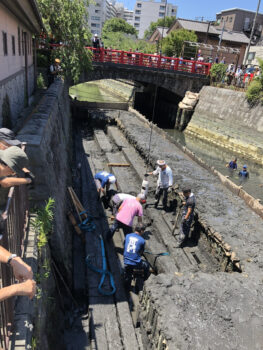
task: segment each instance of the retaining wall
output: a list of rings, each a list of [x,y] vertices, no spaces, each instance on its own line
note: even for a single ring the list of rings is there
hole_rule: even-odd
[[[65,266],[65,273],[69,278],[71,267],[71,236],[67,229],[66,210],[67,212],[67,185],[70,178],[71,132],[71,126],[70,107],[68,95],[68,88],[64,85],[63,81],[57,79],[44,94],[38,105],[29,117],[29,119],[24,126],[18,133],[18,138],[22,141],[27,143],[27,152],[30,162],[30,168],[35,175],[35,187],[30,192],[31,206],[41,206],[50,197],[55,198],[55,222],[54,233],[51,238],[51,243],[52,247],[56,253],[56,259],[60,266]]]
[[[208,86],[204,86],[200,93],[200,98],[192,118],[184,132],[220,147],[228,149],[246,158],[250,158],[255,162],[263,165],[263,145],[262,141],[263,135],[263,108],[260,104],[252,108],[247,102],[245,93],[236,91]]]

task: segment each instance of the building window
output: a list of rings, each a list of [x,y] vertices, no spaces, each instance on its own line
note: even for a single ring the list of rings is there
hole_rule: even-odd
[[[159,13],[159,17],[164,17],[164,13],[160,12]]]
[[[135,15],[135,21],[140,21],[140,17],[136,17]]]
[[[141,25],[138,23],[134,23],[135,28],[136,27],[139,27]]]
[[[135,10],[135,14],[141,14],[141,10]]]
[[[100,26],[100,24],[98,23],[91,23],[91,27],[95,27],[99,28]]]
[[[137,7],[140,8],[142,7],[142,4],[141,3],[137,3]]]
[[[228,20],[228,15],[226,18],[226,23]]]
[[[101,11],[99,10],[95,10],[95,13],[99,13]]]
[[[164,11],[165,10],[165,6],[160,6],[160,11]]]
[[[230,24],[232,21],[232,17],[230,17],[229,20]]]
[[[20,27],[18,27],[18,51],[19,57],[21,54],[21,34]]]
[[[255,58],[255,54],[257,53],[254,52],[250,52],[248,55],[248,61],[251,65],[252,62]]]
[[[101,5],[99,3],[96,3],[95,7],[96,6],[100,7]]]
[[[15,55],[15,37],[16,36],[12,35],[12,54]]]
[[[4,57],[5,56],[9,55],[8,54],[7,38],[7,34],[6,32],[2,32],[3,48]]]
[[[99,21],[100,19],[100,17],[96,16],[91,16],[91,20],[95,20]]]

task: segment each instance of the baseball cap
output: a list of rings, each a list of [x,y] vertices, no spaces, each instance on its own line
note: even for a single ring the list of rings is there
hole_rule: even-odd
[[[60,63],[61,62],[60,59],[56,58],[55,57],[55,62]]]
[[[24,176],[24,173],[22,169],[28,167],[28,162],[29,164],[28,158],[25,152],[20,148],[16,146],[12,146],[4,150],[0,150],[0,159],[10,168],[19,176],[22,177]]]
[[[156,162],[158,166],[162,166],[167,164],[166,163],[164,160],[157,160],[157,162]]]
[[[243,165],[243,168],[247,168],[247,165]]]
[[[116,181],[116,177],[113,175],[111,175],[108,179],[108,180],[110,184],[114,184]]]
[[[15,139],[15,135],[13,131],[7,128],[0,128],[0,140],[2,140],[9,144],[9,145],[14,146],[21,146],[21,142],[19,140]]]

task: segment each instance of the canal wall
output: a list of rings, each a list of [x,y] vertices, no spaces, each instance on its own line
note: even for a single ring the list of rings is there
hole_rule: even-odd
[[[31,114],[23,127],[18,133],[17,137],[23,142],[27,143],[27,152],[30,162],[30,168],[35,176],[35,181],[34,188],[30,190],[31,207],[37,207],[41,206],[51,197],[55,199],[55,213],[54,211],[55,222],[54,233],[51,238],[51,245],[56,253],[57,264],[65,267],[66,276],[69,277],[71,269],[71,236],[67,229],[68,226],[66,217],[67,207],[67,185],[71,176],[70,164],[71,152],[71,124],[70,105],[68,95],[68,88],[63,81],[57,79],[46,91],[38,104]]]
[[[191,136],[199,138],[218,147],[224,148],[230,150],[235,154],[250,159],[259,164],[263,164],[263,148],[262,144],[263,130],[263,107],[259,105],[252,107],[247,103],[245,93],[236,91],[208,86],[204,86],[200,92],[200,97],[191,120],[184,132]]]

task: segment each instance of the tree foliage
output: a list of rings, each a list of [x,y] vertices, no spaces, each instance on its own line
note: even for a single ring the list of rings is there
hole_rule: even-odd
[[[135,28],[129,24],[123,19],[119,18],[111,18],[105,22],[102,31],[102,37],[103,37],[105,41],[106,36],[107,38],[108,33],[115,32],[119,32],[133,35],[137,36],[137,32]]]
[[[262,74],[263,70],[263,60],[259,58],[256,59],[258,60],[261,72],[261,74],[260,76],[253,79],[253,80],[248,87],[246,94],[246,97],[248,101],[252,106],[260,101],[262,105],[263,103],[263,78]]]
[[[110,32],[104,37],[102,37],[103,43],[104,43],[104,47],[120,50],[129,51],[130,49],[134,52],[135,52],[137,48],[139,52],[148,53],[154,53],[155,51],[155,45],[145,41],[146,40],[139,40],[130,35],[120,32]]]
[[[144,33],[144,37],[145,39],[149,39],[152,34],[153,34],[157,27],[168,27],[168,29],[172,25],[176,18],[175,16],[171,16],[170,18],[169,16],[167,17],[158,19],[156,22],[151,22],[149,27]]]
[[[222,82],[224,78],[226,73],[227,65],[226,65],[222,63],[215,64],[217,63],[213,64],[210,71],[210,75],[213,82]]]
[[[84,48],[91,39],[91,35],[87,25],[88,14],[87,12],[88,0],[37,0],[43,19],[46,28],[49,33],[55,40],[55,42],[60,42],[64,45],[56,49],[52,50],[52,58],[57,57],[61,59],[61,66],[66,77],[73,79],[75,84],[78,80],[81,72],[90,68],[91,66],[91,56],[89,51]]]
[[[164,52],[166,56],[172,56],[174,55],[178,57],[178,56],[182,55],[182,51],[183,47],[185,41],[188,41],[197,42],[197,36],[195,32],[184,29],[181,29],[177,30],[171,31],[167,37],[163,39],[162,46],[163,52]]]

